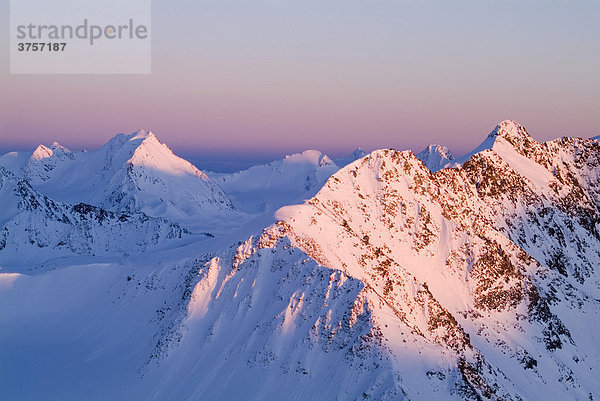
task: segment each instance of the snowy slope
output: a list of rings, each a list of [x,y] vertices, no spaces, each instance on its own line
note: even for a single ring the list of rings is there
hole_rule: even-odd
[[[199,269],[199,280],[191,293],[179,334],[170,336],[178,343],[163,349],[166,355],[148,374],[152,398],[164,400],[199,399],[224,400],[272,400],[281,399],[298,400],[355,399],[364,393],[377,400],[401,399],[401,389],[394,381],[393,373],[383,344],[374,336],[369,308],[364,299],[364,284],[338,271],[332,271],[319,265],[298,249],[289,249],[289,243],[271,236],[267,231],[260,238],[251,238],[232,252],[211,260]]]
[[[212,178],[231,196],[235,199],[236,208],[251,213],[259,213],[272,212],[286,204],[301,202],[315,194],[330,176],[340,168],[327,156],[316,150],[308,150],[301,153],[289,155],[282,159],[263,165],[254,166],[246,170],[230,174],[213,174]]]
[[[12,151],[14,152],[9,152],[0,156],[0,166],[6,169],[14,174],[18,174],[22,172],[22,170],[30,157],[32,156],[32,152],[18,151]]]
[[[76,255],[119,255],[164,246],[170,242],[172,246],[189,233],[175,224],[163,219],[151,218],[141,213],[133,214],[114,213],[86,204],[69,205],[54,201],[36,191],[25,179],[18,178],[4,168],[0,167],[0,249],[0,264],[13,265],[17,266],[47,261],[53,258]]]
[[[434,172],[444,167],[449,162],[454,159],[453,155],[447,147],[439,145],[432,144],[416,155],[416,157],[420,160],[433,172]]]
[[[176,323],[164,312],[176,308],[186,290],[186,283],[201,264],[195,258],[178,262],[170,260],[164,266],[155,254],[149,258],[139,257],[124,264],[94,262],[89,257],[87,263],[65,266],[43,274],[0,273],[0,303],[2,310],[0,317],[0,361],[2,400],[124,400],[149,399],[134,392],[140,390],[141,372],[154,350],[159,333]]]

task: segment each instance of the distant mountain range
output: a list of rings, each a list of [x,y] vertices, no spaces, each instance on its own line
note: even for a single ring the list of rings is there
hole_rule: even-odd
[[[7,399],[405,400],[591,400],[600,398],[600,343],[596,340],[600,319],[600,144],[597,139],[562,138],[540,144],[516,121],[503,121],[470,153],[457,159],[444,146],[432,145],[419,153],[382,149],[367,154],[359,149],[345,159],[332,160],[316,149],[234,173],[204,173],[176,155],[150,132],[119,135],[94,152],[73,152],[57,144],[25,153],[10,153],[0,157],[0,351],[0,386]]]
[[[152,216],[173,217],[185,217],[201,215],[233,209],[231,201],[222,190],[211,182],[209,178],[190,163],[178,157],[164,144],[159,141],[153,133],[142,130],[130,135],[118,135],[98,150],[91,152],[72,152],[56,143],[50,148],[40,145],[29,158],[10,154],[3,156],[0,165],[5,163],[9,168],[21,167],[25,178],[42,191],[55,199],[70,203],[83,202],[114,211],[124,212],[140,211]],[[21,159],[21,163],[6,163],[11,159]]]

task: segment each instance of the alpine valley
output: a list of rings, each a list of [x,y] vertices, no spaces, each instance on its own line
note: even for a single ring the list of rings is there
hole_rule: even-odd
[[[469,154],[456,158],[443,146],[431,145],[420,153],[383,149],[367,154],[359,148],[346,158],[334,160],[312,149],[232,174],[204,172],[177,156],[150,131],[116,136],[97,151],[72,151],[56,143],[27,152],[13,152],[0,156],[0,400],[600,400],[600,144],[596,139],[562,138],[540,144],[515,121],[503,121]]]

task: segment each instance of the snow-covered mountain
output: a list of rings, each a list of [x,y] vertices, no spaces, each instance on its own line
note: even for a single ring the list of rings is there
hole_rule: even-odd
[[[447,147],[439,145],[432,144],[416,155],[416,157],[420,160],[433,172],[434,172],[442,168],[452,160],[455,159],[453,155]]]
[[[515,121],[503,121],[468,158],[452,160],[442,169],[430,168],[410,151],[378,150],[339,169],[316,150],[232,175],[214,176],[237,201],[260,215],[260,202],[280,196],[280,200],[263,209],[265,217],[279,203],[311,197],[304,204],[287,205],[276,212],[277,221],[266,228],[243,221],[225,236],[180,247],[158,250],[97,266],[94,260],[35,276],[0,270],[0,304],[8,306],[0,318],[0,355],[1,387],[10,399],[69,399],[354,400],[481,400],[598,399],[599,390],[600,343],[596,340],[600,325],[600,144],[593,140],[563,138],[539,144]],[[82,291],[64,291],[72,285]]]
[[[505,120],[496,126],[492,132],[487,136],[483,142],[472,151],[458,158],[453,159],[444,167],[455,167],[460,166],[477,154],[488,150],[492,150],[499,155],[508,158],[513,158],[515,149],[524,149],[531,145],[534,146],[534,141],[523,126],[516,122],[511,120]]]
[[[254,166],[246,170],[230,174],[215,173],[211,175],[214,181],[223,188],[234,199],[237,208],[252,213],[273,211],[286,204],[301,202],[315,194],[332,174],[340,168],[326,155],[316,150],[308,150],[301,153],[289,155],[282,159],[263,165]]]
[[[214,184],[206,175],[184,159],[178,157],[151,132],[141,130],[130,135],[118,134],[97,151],[74,153],[56,144],[49,148],[41,145],[30,156],[22,168],[22,174],[41,192],[56,200],[73,204],[82,202],[112,211],[129,213],[142,212],[150,216],[170,218],[180,220],[228,212],[233,210],[232,202],[219,186]],[[7,154],[0,161],[0,165],[12,165],[12,171],[18,174],[18,164],[13,160],[24,158],[17,154]]]
[[[404,363],[402,343],[420,338],[429,345],[412,347],[422,356],[423,375],[430,386],[440,386],[436,398],[450,397],[443,389],[460,397],[516,399],[581,399],[600,394],[600,388],[594,378],[600,362],[600,347],[593,339],[598,328],[600,285],[599,203],[600,146],[594,141],[566,138],[539,144],[516,122],[506,121],[497,126],[481,148],[459,168],[441,170],[434,174],[410,152],[378,151],[336,173],[319,193],[305,205],[287,207],[278,212],[287,236],[301,249],[320,263],[363,281],[376,326],[381,329],[398,370],[417,369]],[[426,397],[408,383],[405,389],[411,399]],[[403,327],[404,335],[395,337],[396,326]]]
[[[284,392],[291,399],[374,399],[381,400],[424,399],[583,399],[600,395],[600,387],[595,379],[600,361],[600,347],[594,339],[600,315],[599,248],[597,198],[600,146],[590,140],[562,139],[540,145],[517,122],[501,122],[491,135],[495,144],[476,153],[462,166],[433,173],[411,151],[380,150],[336,172],[316,195],[303,205],[286,206],[277,212],[278,223],[226,253],[207,262],[199,270],[199,280],[190,294],[178,333],[164,338],[176,339],[159,349],[164,361],[149,376],[158,383],[151,394],[158,399],[192,399],[201,395],[213,399],[275,399]],[[236,333],[231,342],[221,339],[231,333]],[[202,374],[211,365],[211,375]]]
[[[28,152],[24,151],[20,152],[10,152],[0,156],[0,167],[3,167],[14,174],[24,177],[33,185],[38,185],[48,180],[56,173],[55,170],[61,168],[64,164],[68,164],[76,158],[80,152],[73,152],[55,141],[51,146],[39,145],[35,150]]]
[[[62,146],[55,141],[50,148],[40,144],[34,151],[23,168],[24,176],[34,185],[38,185],[48,180],[52,177],[54,170],[71,161],[75,160],[77,154]]]
[[[18,178],[4,168],[0,167],[0,249],[0,264],[20,265],[47,261],[57,257],[80,255],[102,256],[107,255],[120,255],[148,250],[152,248],[165,247],[169,242],[176,246],[183,237],[187,237],[189,233],[176,224],[160,218],[151,218],[141,213],[130,214],[116,213],[86,204],[69,205],[54,201],[38,192],[24,178]]]

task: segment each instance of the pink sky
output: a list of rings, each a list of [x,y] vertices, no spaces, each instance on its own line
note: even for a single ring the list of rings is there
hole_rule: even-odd
[[[150,129],[179,152],[289,152],[313,148],[340,155],[362,145],[367,150],[385,147],[421,149],[431,142],[448,145],[457,155],[476,146],[499,120],[514,119],[525,125],[536,139],[545,140],[564,135],[588,137],[599,133],[600,55],[595,49],[600,32],[596,19],[600,5],[590,2],[463,2],[452,7],[442,2],[383,1],[375,3],[353,1],[309,2],[293,6],[278,2],[259,1],[252,7],[238,1],[193,3],[185,0],[172,9],[158,6],[153,10],[153,73],[148,76],[10,76],[6,64],[0,70],[0,149],[31,147],[56,140],[74,148],[95,148],[119,132],[131,132],[140,128]]]

